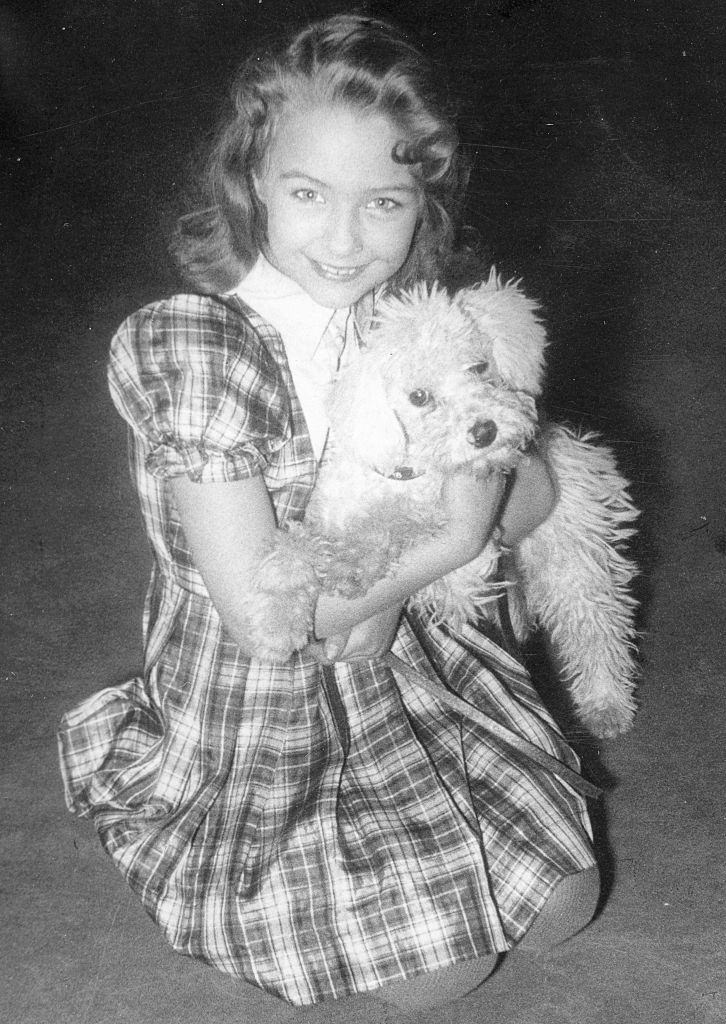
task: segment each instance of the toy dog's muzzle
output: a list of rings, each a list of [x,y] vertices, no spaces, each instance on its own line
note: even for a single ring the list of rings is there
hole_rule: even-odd
[[[476,449],[482,449],[490,446],[496,438],[498,431],[498,427],[495,421],[491,419],[478,419],[470,429],[467,434],[467,439]]]

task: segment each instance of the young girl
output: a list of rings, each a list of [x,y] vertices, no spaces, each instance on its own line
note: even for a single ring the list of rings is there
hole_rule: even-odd
[[[261,662],[246,646],[245,591],[272,531],[304,516],[325,442],[324,392],[341,361],[355,358],[357,340],[380,290],[442,275],[453,250],[453,219],[462,180],[453,121],[434,90],[432,69],[404,37],[386,23],[341,15],[309,27],[278,52],[247,62],[234,86],[234,108],[220,129],[209,166],[210,208],[182,224],[176,248],[196,291],[152,304],[129,318],[114,338],[109,369],[113,399],[130,427],[132,467],[155,560],[144,615],[144,677],[101,691],[64,716],[60,753],[69,808],[94,819],[104,846],[174,947],[299,1005],[368,991],[410,1009],[463,995],[490,974],[498,955],[514,948],[544,949],[583,928],[593,914],[598,891],[585,807],[572,789],[389,669],[379,656],[391,648],[414,669],[437,672],[446,685],[539,747],[576,768],[576,760],[542,706],[522,666],[493,639],[471,629],[457,635],[405,609],[413,591],[478,555],[496,525],[511,544],[545,518],[555,498],[545,465],[533,452],[505,493],[503,481],[455,477],[447,496],[451,522],[442,535],[421,545],[361,599],[319,598],[310,644],[284,663]]]

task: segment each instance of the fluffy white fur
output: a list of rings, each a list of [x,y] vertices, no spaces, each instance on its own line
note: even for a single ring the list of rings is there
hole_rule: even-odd
[[[338,377],[330,409],[331,429],[326,456],[303,523],[277,534],[273,549],[260,566],[250,595],[248,643],[259,656],[285,660],[309,641],[315,601],[320,589],[348,596],[360,595],[392,569],[403,551],[444,525],[443,488],[447,475],[457,471],[488,472],[513,469],[535,437],[540,437],[560,492],[553,514],[514,549],[507,563],[516,567],[516,578],[509,581],[511,619],[520,640],[536,625],[546,631],[581,722],[597,736],[613,736],[629,728],[634,714],[634,601],[628,589],[636,568],[622,551],[637,515],[610,449],[561,425],[539,430],[535,402],[541,388],[546,337],[535,306],[515,282],[502,283],[493,272],[486,282],[450,297],[444,290],[423,288],[383,301],[360,356]],[[493,540],[478,559],[412,596],[411,602],[452,628],[485,614],[503,585],[493,580],[502,552]]]

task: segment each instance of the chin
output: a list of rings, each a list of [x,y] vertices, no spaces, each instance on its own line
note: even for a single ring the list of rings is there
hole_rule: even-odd
[[[377,282],[370,283],[366,280],[354,281],[343,283],[328,282],[315,279],[303,285],[310,296],[320,305],[334,309],[351,306],[374,287]]]

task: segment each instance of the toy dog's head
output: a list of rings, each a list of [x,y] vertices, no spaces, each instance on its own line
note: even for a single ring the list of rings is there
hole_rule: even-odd
[[[336,446],[386,476],[404,480],[432,470],[442,473],[467,465],[482,471],[512,467],[537,430],[535,396],[540,393],[546,340],[544,329],[536,314],[536,304],[525,296],[516,283],[503,284],[493,272],[485,283],[450,296],[440,288],[420,286],[398,297],[388,297],[381,303],[360,356],[339,377],[330,411],[332,432]]]

